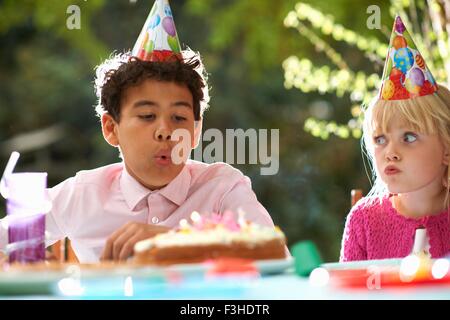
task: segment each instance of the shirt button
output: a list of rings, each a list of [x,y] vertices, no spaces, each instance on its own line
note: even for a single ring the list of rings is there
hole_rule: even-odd
[[[154,223],[155,224],[159,222],[159,219],[157,217],[153,217],[151,220],[153,224]]]

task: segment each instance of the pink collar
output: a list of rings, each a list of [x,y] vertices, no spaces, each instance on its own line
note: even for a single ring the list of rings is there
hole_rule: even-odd
[[[191,177],[187,163],[185,164],[181,172],[167,185],[161,189],[155,190],[150,190],[141,184],[133,177],[128,172],[123,162],[123,168],[120,180],[120,185],[121,191],[129,208],[134,211],[138,203],[147,198],[151,194],[158,194],[158,193],[179,206],[185,201],[190,187]]]

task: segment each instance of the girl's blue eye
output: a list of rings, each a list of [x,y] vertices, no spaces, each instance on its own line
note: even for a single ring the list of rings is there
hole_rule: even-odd
[[[413,133],[409,132],[408,132],[404,134],[404,141],[408,143],[411,143],[417,140],[417,135]]]
[[[376,145],[381,145],[385,144],[386,140],[386,138],[382,135],[380,136],[374,137],[374,141]]]

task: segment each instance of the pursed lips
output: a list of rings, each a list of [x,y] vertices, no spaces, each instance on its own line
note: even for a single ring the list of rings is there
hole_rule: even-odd
[[[171,156],[171,149],[164,149],[157,152],[154,157],[157,164],[162,165],[168,165],[172,163]]]
[[[397,167],[392,165],[389,165],[385,168],[384,173],[387,175],[392,175],[402,172]]]
[[[169,149],[165,150],[162,150],[157,152],[155,155],[156,158],[171,158],[171,150]]]

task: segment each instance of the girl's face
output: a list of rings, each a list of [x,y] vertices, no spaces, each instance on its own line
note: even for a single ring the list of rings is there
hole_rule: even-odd
[[[448,152],[436,134],[428,135],[412,131],[404,124],[398,121],[393,120],[387,128],[387,132],[374,132],[373,137],[374,152],[377,174],[386,183],[388,191],[395,194],[424,190],[430,190],[443,188],[442,181],[448,162]]]

